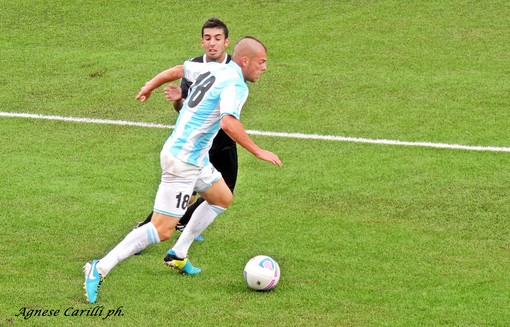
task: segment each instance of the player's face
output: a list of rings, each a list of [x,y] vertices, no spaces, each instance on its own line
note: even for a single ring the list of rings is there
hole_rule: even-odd
[[[267,68],[267,55],[265,50],[261,49],[261,50],[256,52],[249,60],[246,70],[245,79],[251,82],[256,82],[261,75]]]
[[[226,49],[230,43],[229,39],[225,37],[223,30],[220,28],[205,28],[203,31],[203,35],[201,40],[201,44],[205,51],[206,57],[207,62],[213,61],[222,62],[226,55]]]

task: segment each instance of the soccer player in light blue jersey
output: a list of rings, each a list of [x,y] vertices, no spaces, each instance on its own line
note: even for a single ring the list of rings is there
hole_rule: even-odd
[[[104,277],[121,261],[151,245],[170,238],[180,218],[184,213],[194,189],[206,200],[195,211],[191,220],[195,226],[188,225],[176,244],[169,252],[171,265],[186,274],[195,274],[201,271],[192,265],[187,257],[187,243],[191,244],[195,236],[199,234],[220,214],[232,203],[232,193],[219,173],[209,161],[208,154],[213,138],[221,127],[234,141],[260,159],[278,166],[283,164],[276,154],[261,148],[251,140],[239,119],[241,111],[249,92],[246,81],[255,82],[266,69],[267,53],[266,47],[254,37],[245,37],[236,43],[230,63],[222,65],[218,64],[202,65],[199,70],[191,63],[185,64],[185,76],[196,74],[197,78],[181,111],[175,128],[163,147],[160,156],[162,175],[160,185],[156,195],[153,216],[151,222],[131,231],[122,241],[103,258],[87,262],[84,267],[86,296],[90,303],[95,303]]]
[[[202,25],[200,43],[204,49],[204,54],[188,60],[197,63],[217,62],[223,64],[230,62],[231,57],[226,51],[230,43],[228,27],[224,22],[215,17],[211,17]],[[152,92],[162,85],[181,79],[180,88],[171,83],[165,90],[165,94],[168,100],[173,102],[174,109],[178,112],[181,110],[184,102],[188,95],[190,87],[194,80],[185,78],[183,65],[178,65],[163,71],[152,78],[140,89],[136,99],[142,102],[148,100]],[[212,164],[222,175],[226,183],[233,193],[237,181],[238,165],[238,160],[236,143],[221,129],[213,140],[212,146],[209,152],[209,157]],[[180,220],[176,229],[182,232],[188,223],[195,209],[205,200],[201,197],[195,198],[196,193],[194,193],[186,212]],[[138,222],[136,227],[140,227],[152,220],[152,209],[146,219],[142,222]],[[202,235],[198,235],[196,240],[203,241],[204,239]]]

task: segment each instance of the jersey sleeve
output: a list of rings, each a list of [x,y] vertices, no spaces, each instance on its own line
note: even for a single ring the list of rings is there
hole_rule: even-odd
[[[231,84],[224,88],[220,96],[219,106],[220,110],[220,116],[230,115],[234,117],[239,120],[241,111],[243,106],[247,99],[249,91],[247,86],[244,84],[234,83],[236,84]]]

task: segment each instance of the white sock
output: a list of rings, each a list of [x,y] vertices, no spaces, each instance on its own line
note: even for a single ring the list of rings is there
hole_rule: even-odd
[[[151,244],[159,243],[160,241],[157,230],[153,224],[150,222],[136,229],[134,229],[113,249],[104,257],[100,259],[96,266],[99,272],[104,276],[108,274],[112,268],[125,259],[134,254],[141,251]]]
[[[205,201],[197,207],[181,235],[172,249],[178,258],[185,258],[190,247],[195,238],[203,232],[215,219],[218,215],[225,211],[225,208],[213,205],[210,205]]]

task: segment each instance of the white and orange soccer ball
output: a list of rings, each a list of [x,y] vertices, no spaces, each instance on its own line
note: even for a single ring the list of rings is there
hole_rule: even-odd
[[[280,278],[280,269],[278,264],[275,260],[268,256],[263,255],[259,255],[250,259],[245,266],[244,271],[244,278],[249,288],[259,291],[268,291],[272,289],[277,285]]]

